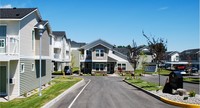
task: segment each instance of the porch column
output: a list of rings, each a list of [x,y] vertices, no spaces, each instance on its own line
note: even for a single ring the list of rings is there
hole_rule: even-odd
[[[10,61],[8,61],[7,64],[8,70],[7,68],[8,72],[7,78],[8,80],[7,88],[8,92],[7,90],[8,98],[8,102],[10,99]]]

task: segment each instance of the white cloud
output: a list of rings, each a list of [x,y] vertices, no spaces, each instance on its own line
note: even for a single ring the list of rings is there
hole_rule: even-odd
[[[161,10],[166,10],[170,7],[164,6],[166,7],[162,7],[157,10],[163,11]]]
[[[7,5],[0,6],[0,8],[12,8],[12,5],[10,4],[5,4]]]

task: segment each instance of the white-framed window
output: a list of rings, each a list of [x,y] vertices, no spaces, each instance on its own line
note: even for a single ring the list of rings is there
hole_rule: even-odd
[[[104,57],[104,49],[96,49],[96,57]]]
[[[35,66],[33,62],[31,65],[31,70],[34,71],[35,70]]]
[[[35,30],[32,30],[32,49],[34,52],[35,48]]]
[[[25,67],[24,63],[21,63],[20,65],[20,69],[21,71],[19,72],[24,73],[25,71]]]
[[[0,48],[5,48],[5,39],[0,39]]]
[[[124,63],[118,63],[118,70],[122,69],[120,70],[126,70],[126,64]]]
[[[103,63],[96,63],[95,65],[96,71],[103,71],[104,69],[105,68]]]

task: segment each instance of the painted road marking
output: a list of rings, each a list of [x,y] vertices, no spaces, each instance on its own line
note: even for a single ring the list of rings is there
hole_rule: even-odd
[[[88,82],[79,93],[74,99],[70,105],[69,104],[68,108],[71,108],[74,103],[83,91],[91,81],[90,79]]]

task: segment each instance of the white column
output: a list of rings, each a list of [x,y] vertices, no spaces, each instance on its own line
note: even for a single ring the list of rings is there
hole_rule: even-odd
[[[6,86],[8,86],[7,90],[8,98],[8,102],[10,99],[10,61],[8,61],[7,64],[7,69],[8,75],[7,73],[8,85]]]

